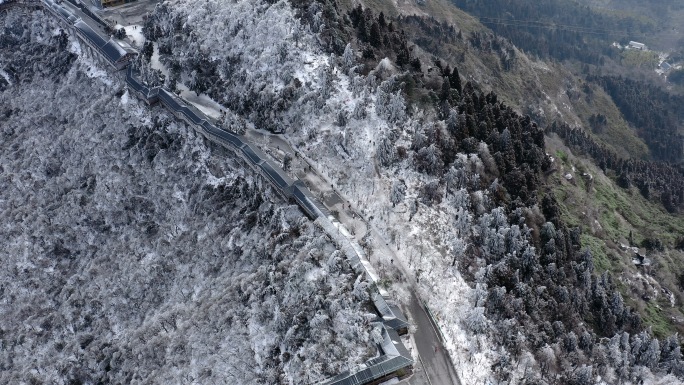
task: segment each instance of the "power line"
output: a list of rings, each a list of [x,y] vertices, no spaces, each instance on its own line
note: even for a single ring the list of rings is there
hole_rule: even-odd
[[[552,23],[534,20],[512,20],[499,18],[481,17],[479,19],[481,23],[491,25],[497,25],[528,28],[537,28],[554,29],[585,34],[618,36],[631,37],[647,37],[651,35],[641,32],[630,32],[622,30],[606,29],[587,27],[577,25],[561,24]],[[672,36],[679,36],[682,34],[670,33],[664,33],[660,32],[659,36],[667,35]]]
[[[512,20],[493,18],[483,18],[480,18],[481,23],[492,24],[514,26],[530,27],[568,30],[576,32],[595,34],[605,34],[618,32],[622,32],[624,31],[619,31],[604,29],[599,29],[574,25],[548,23],[539,21],[527,20]]]

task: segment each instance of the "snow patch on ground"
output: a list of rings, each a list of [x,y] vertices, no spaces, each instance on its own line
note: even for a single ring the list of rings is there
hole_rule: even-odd
[[[322,54],[309,51],[301,51],[300,53],[302,62],[302,66],[301,66],[295,70],[295,75],[301,82],[306,84],[307,82],[316,83],[317,79],[316,79],[318,71],[329,64],[329,58]]]
[[[143,34],[142,30],[142,26],[138,25],[131,25],[125,26],[117,25],[116,29],[123,28],[125,29],[127,35],[131,42],[133,46],[140,48],[142,47],[146,40]]]
[[[150,64],[153,69],[157,69],[161,71],[166,77],[169,77],[169,71],[167,67],[162,63],[160,62],[160,58],[158,49],[158,45],[155,41],[153,44],[153,54],[151,58],[150,59]]]
[[[125,107],[128,103],[129,105],[130,97],[128,89],[126,89],[121,98],[121,104]]]
[[[78,61],[84,65],[84,72],[89,78],[96,79],[108,86],[110,86],[113,84],[113,80],[111,74],[99,67],[93,59],[86,56],[80,56]]]
[[[75,39],[74,39],[70,41],[70,43],[68,47],[69,52],[70,52],[79,56],[81,56],[82,52],[82,50],[79,42]]]
[[[179,84],[177,87],[180,92],[181,97],[192,104],[207,116],[214,119],[220,119],[223,110],[226,110],[221,105],[208,96],[204,94],[197,95],[194,91],[190,91],[186,86]]]
[[[4,70],[0,68],[0,76],[1,76],[6,80],[9,85],[12,85],[13,83],[11,76],[5,71]]]

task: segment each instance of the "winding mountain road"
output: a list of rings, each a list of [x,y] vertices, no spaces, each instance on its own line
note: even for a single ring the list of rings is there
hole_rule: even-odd
[[[337,191],[326,177],[320,174],[313,163],[304,157],[299,151],[294,150],[287,140],[282,136],[251,129],[244,135],[261,147],[265,151],[275,158],[281,160],[287,152],[293,159],[293,169],[297,170],[297,178],[306,181],[310,191],[321,198],[321,202],[332,212],[337,213],[337,219],[349,229],[364,229],[371,232],[374,239],[383,240],[382,236],[368,223],[354,206]],[[410,320],[416,326],[416,330],[413,334],[414,346],[417,351],[418,358],[415,365],[415,374],[400,383],[415,385],[462,385],[444,345],[438,328],[414,292],[412,295],[407,310],[410,316]],[[377,246],[381,252],[397,260],[395,253],[387,243],[379,242]],[[398,270],[400,275],[405,277],[409,275],[397,264],[392,264],[388,267]],[[356,236],[357,240],[361,239],[363,235],[360,231]],[[412,279],[406,279],[412,285],[416,285]]]

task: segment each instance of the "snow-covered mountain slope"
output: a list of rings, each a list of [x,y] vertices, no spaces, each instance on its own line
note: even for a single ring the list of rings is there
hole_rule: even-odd
[[[207,94],[257,127],[279,132],[308,162],[293,161],[291,173],[301,175],[303,167],[313,166],[344,197],[333,210],[348,216],[359,213],[371,227],[360,221],[350,230],[371,252],[371,259],[389,290],[400,296],[416,289],[436,315],[463,383],[565,383],[576,384],[637,382],[676,383],[683,370],[678,337],[656,340],[620,295],[609,275],[596,273],[591,253],[582,248],[579,229],[564,225],[553,196],[548,194],[542,178],[551,169],[553,160],[544,153],[544,132],[527,117],[521,116],[485,88],[466,81],[472,74],[447,71],[443,62],[438,65],[409,54],[406,40],[394,24],[368,10],[345,14],[330,1],[296,1],[297,13],[284,2],[250,2],[256,11],[248,11],[243,1],[219,4],[213,1],[172,0],[157,8],[145,28],[146,37],[156,41],[163,60],[180,75],[166,78],[167,82],[191,80],[190,89]],[[327,39],[348,37],[351,42],[341,55],[330,55],[324,50],[332,44]],[[407,109],[408,87],[419,88],[427,100]],[[373,50],[352,36],[374,34],[381,49]],[[272,10],[300,16],[295,22],[269,16]],[[378,53],[387,53],[390,58],[371,59]],[[354,20],[336,30],[346,17]],[[272,33],[296,30],[301,34]],[[214,25],[230,26],[224,29],[210,29]],[[332,35],[331,30],[351,33]]]
[[[18,77],[0,95],[0,263],[0,383],[123,383],[140,384],[231,383],[250,384],[273,383],[302,384],[332,376],[376,354],[367,301],[367,287],[337,255],[334,245],[298,208],[282,201],[220,148],[210,148],[200,137],[159,108],[150,112],[127,94],[120,79],[104,73],[82,56],[56,77],[39,66],[14,66]],[[58,51],[49,47],[56,41],[27,33],[26,20],[12,10],[4,18],[3,41],[11,41],[0,50],[0,64],[30,58],[20,47],[43,45],[45,63],[57,61]],[[49,18],[35,12],[31,17],[50,26]]]
[[[272,5],[261,1],[239,1],[228,4],[222,1],[207,1],[199,2],[179,0],[163,3],[147,18],[144,30],[149,40],[156,42],[162,63],[169,70],[165,85],[174,90],[178,81],[194,91],[206,94],[238,113],[248,115],[252,121],[262,127],[277,131],[284,131],[282,119],[276,119],[275,113],[287,110],[304,89],[310,89],[312,79],[303,75],[299,66],[306,62],[311,67],[318,67],[319,59],[311,55],[316,51],[315,36],[302,27],[287,2],[281,1]],[[297,124],[297,117],[290,117],[291,124]]]
[[[398,175],[376,174],[383,143],[391,139],[410,146],[411,136],[422,124],[422,117],[409,118],[404,111],[405,105],[393,75],[398,70],[387,60],[367,77],[354,72],[356,55],[351,48],[342,58],[329,59],[314,43],[315,39],[307,30],[297,41],[289,34],[273,34],[256,40],[258,26],[269,25],[263,32],[301,28],[296,20],[296,27],[288,26],[289,20],[274,20],[267,16],[285,6],[283,2],[274,7],[259,6],[255,20],[242,2],[218,7],[213,1],[199,3],[180,0],[166,3],[149,20],[148,31],[183,25],[178,31],[183,37],[169,38],[172,34],[152,34],[159,45],[173,47],[166,61],[172,63],[181,57],[180,71],[191,73],[200,68],[211,68],[228,62],[218,59],[227,56],[236,57],[229,73],[218,72],[206,91],[227,106],[247,115],[257,127],[265,128],[257,114],[269,116],[268,122],[277,122],[280,129],[286,129],[290,140],[313,161],[339,190],[369,216],[384,235],[399,247],[397,254],[410,275],[422,275],[421,287],[429,304],[443,320],[452,351],[460,363],[459,372],[467,382],[489,378],[489,372],[481,368],[491,366],[491,351],[484,335],[471,335],[463,323],[474,305],[472,289],[462,280],[449,255],[434,260],[438,250],[446,250],[458,232],[466,233],[472,219],[466,208],[470,203],[467,191],[457,195],[460,206],[453,211],[451,198],[445,200],[443,208],[423,210],[424,205],[417,203],[424,185],[435,179],[409,170],[397,170]],[[401,178],[407,183],[406,200],[402,199],[396,210],[391,208],[389,189],[393,178]],[[370,258],[384,271],[391,275],[390,256],[378,252]],[[274,81],[281,84],[286,77],[299,86],[290,88],[287,99],[273,89]],[[243,88],[263,90],[257,94],[242,93],[239,97],[250,102],[254,111],[232,102],[232,95],[240,95]],[[461,167],[483,167],[477,158],[463,155]],[[422,207],[414,223],[408,222],[410,201]],[[212,64],[198,67],[193,58],[201,57],[202,51]],[[460,228],[453,228],[453,214],[459,210],[463,212]],[[206,34],[209,25],[234,25],[236,26]],[[402,284],[391,288],[400,295],[406,295]],[[279,47],[287,54],[282,55],[269,47]],[[310,13],[318,15],[313,5]]]

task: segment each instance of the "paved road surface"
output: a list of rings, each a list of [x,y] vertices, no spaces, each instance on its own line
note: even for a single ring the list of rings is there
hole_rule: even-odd
[[[427,377],[427,384],[436,385],[461,385],[460,380],[442,343],[440,336],[430,318],[425,311],[420,301],[412,294],[409,310],[417,329],[414,335],[415,345],[420,356],[421,365]],[[422,384],[426,382],[416,382],[409,380],[408,383],[414,385]]]
[[[94,20],[84,13],[75,5],[68,1],[63,1],[59,4],[63,7],[74,14],[74,16],[79,18],[105,39],[105,41],[109,39],[109,35],[101,24]]]
[[[141,0],[128,3],[122,5],[111,7],[98,11],[104,18],[122,25],[142,25],[144,22],[144,17],[147,13],[151,13],[159,1],[154,0]]]

